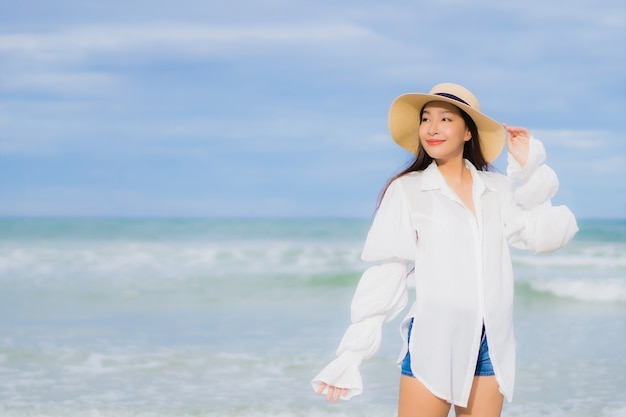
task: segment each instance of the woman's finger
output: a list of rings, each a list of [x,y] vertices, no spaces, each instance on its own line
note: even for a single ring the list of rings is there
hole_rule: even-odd
[[[317,394],[322,394],[324,390],[328,387],[328,390],[326,396],[326,401],[334,401],[334,402],[338,401],[340,397],[346,396],[349,390],[348,388],[340,388],[333,386],[327,384],[322,382],[319,386],[316,391]]]
[[[527,137],[531,136],[529,130],[523,127],[515,127],[509,126],[505,123],[503,123],[503,125],[508,134],[515,137],[520,136]]]
[[[340,388],[334,387],[333,401],[336,402],[342,397],[346,396],[349,390],[348,388]]]
[[[328,391],[326,397],[326,401],[332,401],[333,395],[334,395],[335,387],[331,386],[329,386]]]
[[[334,391],[333,400],[335,402],[337,402],[342,394],[343,390],[344,389],[342,389],[335,387]]]
[[[317,394],[321,394],[324,390],[327,385],[326,383],[322,382],[319,386],[317,390],[316,391]]]

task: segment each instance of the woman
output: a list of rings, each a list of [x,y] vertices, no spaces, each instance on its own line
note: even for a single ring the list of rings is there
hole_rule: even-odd
[[[508,245],[536,252],[554,251],[568,243],[578,230],[574,216],[566,206],[552,206],[550,201],[559,186],[556,174],[544,164],[545,152],[541,143],[524,128],[501,125],[480,112],[479,103],[471,92],[458,84],[438,84],[427,94],[405,94],[395,100],[390,108],[389,125],[392,137],[401,146],[416,155],[414,163],[390,181],[384,191],[362,254],[363,261],[379,263],[365,271],[357,287],[351,306],[351,322],[339,346],[336,358],[311,381],[314,389],[329,400],[348,399],[363,392],[359,363],[375,354],[380,345],[382,324],[396,317],[407,304],[407,276],[412,270],[415,278],[416,301],[400,327],[404,342],[399,361],[401,369],[398,416],[447,416],[452,404],[457,416],[500,416],[504,397],[510,401],[513,393],[515,352],[512,320],[513,298],[513,274]],[[502,150],[505,140],[509,149],[507,176],[487,171]]]

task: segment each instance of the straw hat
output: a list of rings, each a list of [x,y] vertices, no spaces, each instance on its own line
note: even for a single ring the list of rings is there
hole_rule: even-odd
[[[420,112],[426,103],[434,101],[447,102],[453,104],[467,113],[476,124],[480,138],[480,144],[483,155],[488,163],[492,162],[498,157],[504,145],[505,136],[503,127],[499,123],[480,112],[479,102],[471,92],[462,86],[451,83],[442,83],[433,87],[428,94],[420,93],[407,93],[396,98],[392,103],[389,114],[389,127],[391,135],[395,142],[411,153],[416,154],[420,145],[418,132],[420,121]]]

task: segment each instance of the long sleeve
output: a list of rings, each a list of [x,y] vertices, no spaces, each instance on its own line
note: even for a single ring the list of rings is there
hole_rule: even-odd
[[[545,149],[540,141],[531,136],[530,143],[529,156],[526,164],[522,169],[513,157],[509,154],[507,171],[511,192],[509,204],[504,214],[505,222],[505,229],[509,243],[517,248],[530,250],[535,253],[554,251],[566,245],[579,230],[573,213],[565,206],[553,206],[550,199],[555,195],[559,185],[557,175],[544,163],[546,156]]]
[[[406,281],[408,266],[416,250],[414,236],[410,222],[410,215],[401,189],[394,182],[387,191],[368,234],[362,256],[365,261],[380,261],[380,265],[370,267],[363,274],[357,286],[351,305],[351,322],[342,339],[336,352],[337,357],[320,372],[312,381],[313,390],[317,390],[322,383],[332,386],[348,389],[348,394],[342,398],[347,400],[364,391],[359,367],[362,361],[373,356],[380,348],[383,323],[391,320],[403,310],[408,300]]]
[[[317,390],[321,383],[350,389],[344,399],[348,399],[363,392],[363,385],[359,368],[362,361],[371,357],[379,350],[382,333],[382,324],[394,318],[407,304],[406,278],[407,270],[405,263],[388,263],[383,265],[368,268],[362,276],[355,292],[351,306],[351,322],[342,339],[336,352],[338,357],[325,367],[312,381],[313,389]]]

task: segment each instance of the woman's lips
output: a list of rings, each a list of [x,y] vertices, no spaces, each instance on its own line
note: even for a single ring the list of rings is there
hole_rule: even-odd
[[[442,143],[446,141],[443,140],[433,139],[427,139],[426,141],[430,146],[434,146],[442,144]]]

